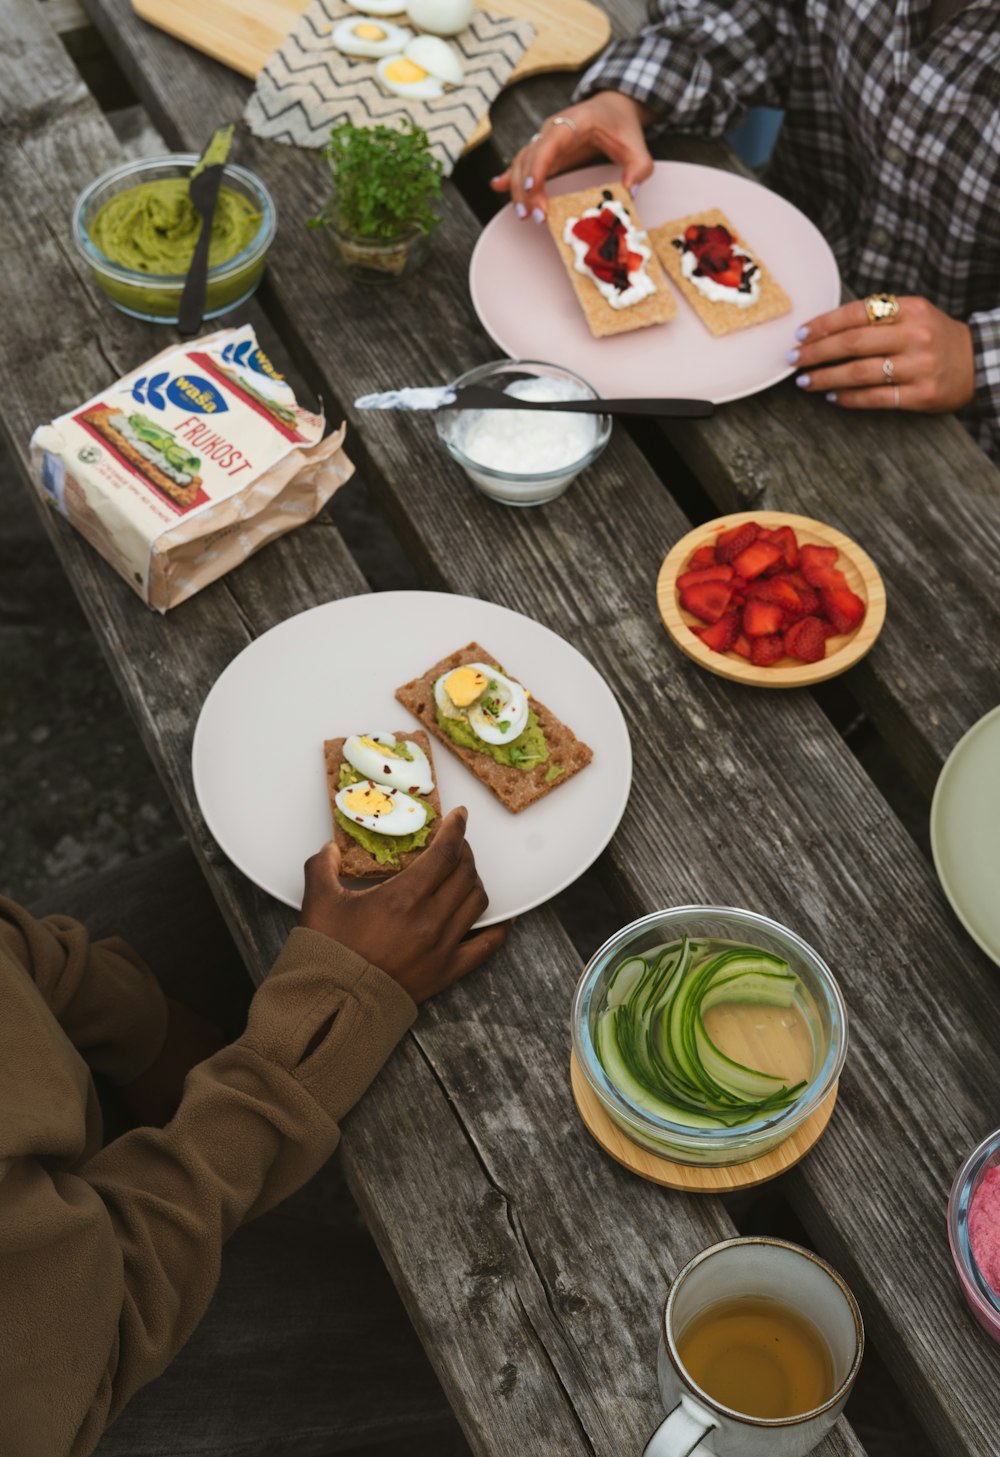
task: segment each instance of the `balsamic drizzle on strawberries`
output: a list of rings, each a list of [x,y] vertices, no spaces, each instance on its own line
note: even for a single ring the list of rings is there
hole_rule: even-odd
[[[746,293],[752,292],[752,280],[760,268],[749,258],[733,250],[737,240],[722,224],[711,225],[693,224],[686,227],[683,237],[672,239],[673,247],[682,253],[692,252],[697,261],[693,276],[708,277],[716,284]]]

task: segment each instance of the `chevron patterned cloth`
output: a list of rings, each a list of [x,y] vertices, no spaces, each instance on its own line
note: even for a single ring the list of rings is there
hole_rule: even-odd
[[[469,27],[449,41],[461,55],[465,71],[465,84],[430,102],[405,99],[386,93],[377,79],[374,61],[345,56],[331,45],[330,32],[344,17],[360,17],[360,12],[340,0],[314,0],[260,74],[244,116],[253,133],[292,145],[319,149],[327,142],[332,126],[347,120],[357,125],[397,124],[408,116],[427,131],[433,150],[442,162],[445,175],[449,175],[473,132],[535,35],[531,23],[476,9]],[[391,17],[394,23],[406,24],[406,14]]]

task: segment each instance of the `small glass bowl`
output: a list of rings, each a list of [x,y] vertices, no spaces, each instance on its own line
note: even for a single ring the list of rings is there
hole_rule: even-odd
[[[950,1194],[948,1208],[948,1232],[951,1251],[963,1295],[975,1318],[994,1340],[1000,1341],[1000,1297],[990,1287],[977,1265],[971,1246],[968,1228],[968,1218],[971,1201],[985,1173],[1000,1164],[1000,1129],[989,1135],[973,1150],[957,1173]]]
[[[781,1144],[816,1111],[840,1078],[847,1052],[847,1012],[840,989],[827,965],[805,941],[770,918],[744,909],[687,905],[652,913],[624,927],[597,951],[584,970],[575,993],[572,1011],[572,1040],[579,1068],[607,1115],[631,1141],[661,1157],[685,1164],[720,1166],[749,1162]],[[777,1112],[729,1129],[696,1129],[652,1115],[629,1101],[608,1077],[598,1057],[593,1034],[613,971],[627,956],[647,954],[684,935],[750,945],[785,959],[799,976],[811,998],[815,1016],[810,1015],[816,1049],[812,1079],[793,1103]]]
[[[555,470],[542,473],[512,473],[498,471],[480,463],[465,454],[460,444],[464,411],[442,409],[435,412],[434,419],[439,437],[450,455],[461,465],[475,487],[491,498],[512,506],[534,506],[554,500],[564,492],[579,472],[596,460],[605,448],[611,435],[612,419],[610,415],[595,415],[596,431],[594,443],[582,457]],[[528,376],[549,377],[571,381],[584,392],[583,397],[599,398],[598,392],[578,375],[565,368],[537,361],[506,360],[482,366],[467,372],[454,381],[455,388],[471,385],[482,385],[501,391],[514,380]]]
[[[186,177],[199,158],[197,153],[178,153],[158,158],[142,159],[119,166],[100,176],[77,197],[72,216],[72,235],[78,252],[90,268],[94,278],[111,303],[122,312],[151,323],[177,324],[186,274],[153,274],[123,266],[108,259],[91,240],[89,229],[94,217],[110,198],[130,188],[162,179]],[[208,269],[204,318],[212,319],[240,305],[253,294],[259,283],[277,226],[277,208],[266,186],[251,172],[230,162],[223,172],[223,185],[246,197],[261,215],[261,224],[251,243],[231,260]]]

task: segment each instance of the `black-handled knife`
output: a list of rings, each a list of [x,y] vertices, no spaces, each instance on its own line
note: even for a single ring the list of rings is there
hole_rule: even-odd
[[[365,410],[509,409],[514,410],[539,410],[578,413],[685,418],[706,418],[713,415],[715,407],[711,401],[694,399],[664,398],[609,399],[597,398],[544,401],[525,399],[482,385],[401,390],[364,396],[355,401],[355,407]]]
[[[181,334],[187,336],[197,333],[202,325],[205,306],[208,264],[214,215],[225,166],[231,148],[234,126],[230,124],[217,129],[190,174],[188,184],[189,197],[203,220],[183,289],[179,309],[178,329]]]

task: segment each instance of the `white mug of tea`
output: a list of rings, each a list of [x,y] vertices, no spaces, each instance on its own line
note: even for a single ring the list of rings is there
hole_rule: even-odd
[[[748,1237],[724,1241],[699,1253],[677,1274],[665,1302],[658,1358],[658,1385],[668,1414],[646,1445],[643,1457],[802,1457],[818,1444],[840,1415],[855,1380],[863,1354],[865,1332],[856,1300],[840,1276],[824,1261],[802,1247],[779,1239]]]

